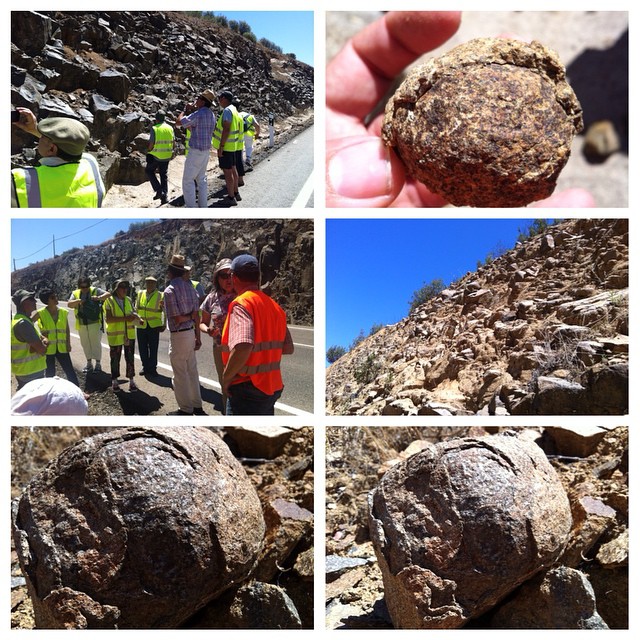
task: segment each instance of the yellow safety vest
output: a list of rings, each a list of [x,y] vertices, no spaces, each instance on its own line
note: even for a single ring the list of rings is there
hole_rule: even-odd
[[[147,328],[147,325],[152,328],[163,326],[161,305],[162,297],[162,293],[155,289],[147,300],[147,290],[142,290],[138,292],[136,303],[136,311],[143,319],[145,323],[138,328]]]
[[[248,114],[243,118],[244,128],[244,135],[246,136],[255,137],[256,133],[255,128],[255,120],[254,115]]]
[[[242,150],[244,142],[243,121],[234,105],[230,105],[226,107],[232,111],[233,116],[228,137],[223,147],[223,151],[231,151]],[[213,136],[212,142],[214,149],[219,149],[222,135],[223,123],[223,111],[218,118]]]
[[[151,151],[147,152],[151,155],[155,156],[158,160],[165,161],[170,160],[173,155],[174,131],[172,127],[165,123],[160,123],[153,126],[154,136],[154,145]]]
[[[135,339],[136,335],[134,321],[125,322],[124,317],[133,314],[132,302],[128,296],[124,298],[124,311],[116,301],[115,297],[107,299],[104,304],[115,318],[110,321],[106,320],[107,316],[105,313],[105,329],[109,345],[114,346],[123,345],[125,342],[125,326],[126,328],[126,338],[131,341]],[[121,316],[122,320],[116,317]]]
[[[89,154],[83,154],[81,160],[55,166],[41,165],[36,167],[18,168],[12,170],[12,176],[15,188],[18,205],[22,208],[90,208],[101,207],[105,192],[97,161]]]
[[[38,328],[42,332],[46,332],[46,336],[49,342],[46,353],[46,355],[52,355],[56,353],[68,353],[67,344],[68,310],[63,308],[59,308],[57,322],[54,322],[53,318],[46,307],[39,310]]]
[[[17,339],[14,333],[14,328],[19,321],[24,320],[32,322],[26,315],[18,313],[12,320],[11,331],[11,373],[19,377],[23,377],[38,373],[46,369],[46,359],[45,355],[30,350],[30,345]],[[37,326],[33,325],[39,337],[41,336]]]

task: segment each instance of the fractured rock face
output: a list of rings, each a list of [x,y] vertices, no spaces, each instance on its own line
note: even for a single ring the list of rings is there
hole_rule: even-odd
[[[415,68],[387,104],[382,132],[383,141],[397,150],[410,175],[421,181],[432,191],[458,206],[511,207],[522,206],[550,195],[555,187],[557,176],[568,160],[573,136],[582,130],[582,110],[573,91],[566,81],[564,68],[556,54],[537,42],[528,43],[502,38],[478,38],[463,44],[443,55]]]
[[[84,440],[67,449],[30,483],[14,506],[12,534],[33,603],[37,628],[173,628],[228,588],[245,578],[253,567],[263,539],[265,527],[258,495],[241,467],[220,438],[207,429],[191,427],[134,427],[110,431]]]
[[[389,470],[369,498],[369,517],[370,531],[384,580],[385,600],[396,628],[457,628],[486,611],[535,573],[552,564],[562,551],[570,533],[571,515],[568,498],[555,472],[538,446],[509,433],[496,436],[456,439],[430,446]]]

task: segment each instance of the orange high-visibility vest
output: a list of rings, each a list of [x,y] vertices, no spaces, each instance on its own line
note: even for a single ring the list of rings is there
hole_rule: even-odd
[[[234,306],[240,305],[246,309],[252,318],[254,330],[254,340],[253,349],[245,365],[233,381],[231,385],[249,381],[263,393],[270,395],[282,389],[283,385],[280,368],[280,363],[287,329],[285,312],[275,301],[261,291],[249,290],[238,296],[230,305],[221,338],[223,362],[226,366],[230,354],[228,345],[229,331],[229,323]]]

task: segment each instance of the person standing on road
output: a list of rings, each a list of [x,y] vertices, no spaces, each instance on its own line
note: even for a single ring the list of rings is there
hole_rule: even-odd
[[[238,295],[229,306],[229,312],[223,330],[221,342],[223,355],[224,368],[222,390],[228,397],[227,415],[274,415],[275,403],[281,395],[283,388],[280,366],[282,355],[294,353],[294,345],[286,323],[286,315],[282,308],[259,288],[259,266],[255,257],[244,253],[233,260],[231,266],[233,286]]]
[[[225,202],[233,207],[241,198],[238,190],[239,178],[237,167],[237,153],[242,153],[243,124],[236,108],[233,104],[233,94],[230,90],[226,89],[219,93],[218,100],[223,109],[217,120],[213,137],[213,145],[217,152],[220,167],[224,175],[227,192]]]
[[[87,361],[83,370],[86,374],[102,372],[101,361],[102,350],[101,341],[102,311],[101,304],[110,297],[111,293],[100,288],[91,286],[91,280],[87,277],[80,277],[78,281],[78,289],[73,291],[68,301],[68,307],[75,310],[75,327],[80,337],[81,345]],[[91,363],[95,360],[95,366]]]
[[[40,301],[47,306],[37,311],[37,323],[42,335],[46,337],[49,343],[46,352],[46,377],[54,377],[56,373],[56,360],[59,362],[68,380],[79,387],[79,381],[70,357],[71,347],[70,333],[68,321],[68,310],[59,307],[57,295],[49,288],[40,293]]]
[[[206,297],[206,293],[204,288],[201,282],[197,280],[192,279],[192,266],[185,266],[185,272],[183,277],[185,281],[190,283],[193,287],[196,292],[198,299],[200,305]]]
[[[120,391],[119,381],[121,356],[123,352],[126,368],[126,376],[129,380],[129,391],[137,391],[138,388],[134,381],[135,371],[134,361],[135,349],[136,325],[141,323],[141,317],[134,312],[132,302],[128,295],[130,283],[126,280],[119,280],[116,284],[112,297],[105,302],[105,323],[108,342],[110,349],[110,362],[112,385],[112,390],[116,392]]]
[[[155,193],[153,200],[161,199],[161,204],[166,204],[168,196],[168,180],[167,176],[169,163],[173,156],[174,138],[174,131],[172,127],[165,122],[166,115],[164,111],[160,110],[156,113],[155,122],[151,129],[147,154],[146,158],[147,162],[145,170],[147,176]],[[161,180],[156,178],[156,170]]]
[[[241,111],[239,114],[243,121],[245,160],[247,167],[247,171],[252,171],[252,158],[254,139],[257,140],[260,134],[260,126],[255,116],[245,111]]]
[[[164,331],[166,326],[166,321],[163,311],[163,295],[157,288],[157,278],[148,275],[145,279],[145,289],[138,292],[134,311],[140,316],[143,324],[137,328],[137,342],[142,365],[141,375],[149,377],[157,376],[157,368],[160,333]]]
[[[11,324],[11,373],[16,376],[18,390],[31,381],[45,377],[46,361],[46,352],[48,345],[48,339],[42,335],[32,319],[36,306],[35,293],[20,289],[13,294],[12,299],[16,307],[16,312]]]
[[[172,383],[178,407],[177,411],[168,412],[168,415],[205,415],[202,405],[199,377],[195,352],[200,348],[199,306],[197,293],[192,285],[184,279],[185,267],[185,260],[183,255],[173,255],[167,269],[169,283],[164,292],[164,306],[167,324],[170,331],[169,355],[173,373]]]
[[[222,356],[221,342],[222,332],[230,304],[236,296],[230,270],[232,262],[230,258],[223,258],[215,266],[212,278],[213,282],[212,289],[200,306],[201,316],[200,330],[213,338],[213,359],[219,382],[222,388],[224,366]],[[222,415],[226,414],[227,395],[222,393]]]
[[[187,105],[177,118],[176,124],[190,129],[191,133],[189,140],[189,151],[185,160],[182,183],[185,207],[193,208],[198,206],[205,209],[208,205],[208,194],[206,173],[215,125],[215,118],[211,109],[214,99],[213,93],[209,90],[205,90],[196,100],[195,105]],[[196,183],[197,185],[197,206],[196,204]],[[194,111],[188,115],[188,111]]]

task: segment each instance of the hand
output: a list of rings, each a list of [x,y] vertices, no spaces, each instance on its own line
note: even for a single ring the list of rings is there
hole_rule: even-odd
[[[195,349],[196,351],[200,349],[202,344],[201,341],[200,337],[196,337],[195,340]]]
[[[217,149],[217,154],[218,158],[221,158],[223,154],[223,149],[221,145],[220,148]]]
[[[37,137],[41,137],[37,129],[37,123],[36,118],[32,111],[27,108],[21,107],[16,107],[16,109],[20,115],[20,119],[16,122],[11,123],[15,126]]]
[[[384,145],[380,137],[382,114],[366,125],[365,119],[383,97],[397,75],[422,54],[432,50],[444,43],[458,30],[461,16],[459,12],[414,12],[402,11],[388,13],[356,34],[327,66],[326,79],[326,204],[330,207],[438,207],[446,204],[444,199],[432,193],[422,184],[407,176],[405,167],[392,149]],[[579,207],[594,206],[593,198],[586,190],[570,189],[532,206]]]

